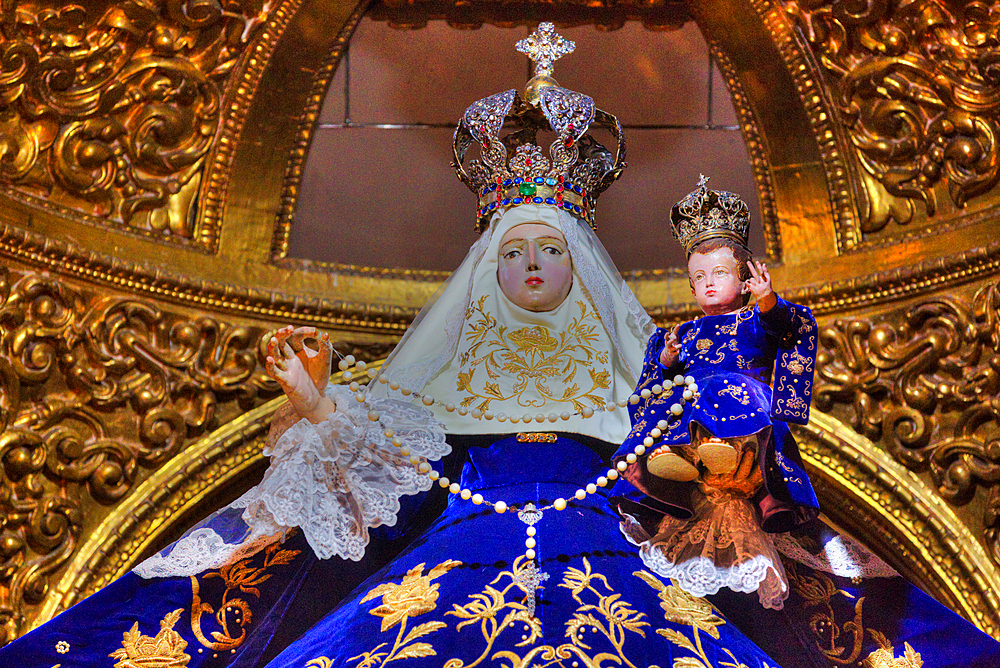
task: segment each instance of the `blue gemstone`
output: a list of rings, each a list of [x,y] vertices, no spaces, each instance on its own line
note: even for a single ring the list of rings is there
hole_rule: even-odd
[[[493,202],[489,205],[489,209],[492,210],[496,208],[497,204],[496,202]]]
[[[546,204],[550,205],[554,205],[556,203],[555,202],[554,198],[546,198],[545,201]]]
[[[544,183],[544,178],[540,177],[535,177],[534,179],[534,183],[540,185]]]
[[[549,178],[545,180],[546,184],[550,186],[554,186],[557,184],[557,180],[552,178]]]
[[[524,180],[519,177],[518,177],[513,180],[514,184],[521,184],[523,181]]]
[[[518,205],[522,203],[522,198],[518,197],[517,197],[513,199],[512,202],[514,205]]]
[[[581,188],[579,185],[575,185],[574,184],[573,189],[577,194],[580,194],[581,192]]]
[[[576,213],[580,213],[581,211],[581,207],[575,205],[574,204],[573,209]]]
[[[503,185],[504,187],[508,187],[512,184],[512,180],[510,179],[505,179],[507,180],[503,181]]]
[[[563,202],[562,207],[568,210],[570,210],[572,209],[572,205],[568,202]]]
[[[541,197],[534,197],[532,200],[533,203],[537,204],[541,204],[543,200]]]
[[[511,202],[511,198],[504,198],[501,203],[504,206],[506,206],[510,204]]]

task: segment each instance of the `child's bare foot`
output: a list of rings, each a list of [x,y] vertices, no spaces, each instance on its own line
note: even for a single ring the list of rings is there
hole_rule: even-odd
[[[667,480],[688,482],[697,479],[700,471],[692,464],[680,455],[671,446],[661,446],[650,453],[646,461],[646,468],[653,475]]]
[[[736,468],[739,462],[739,451],[731,445],[717,438],[712,438],[702,442],[697,448],[698,456],[701,462],[711,474],[722,475],[732,473]]]

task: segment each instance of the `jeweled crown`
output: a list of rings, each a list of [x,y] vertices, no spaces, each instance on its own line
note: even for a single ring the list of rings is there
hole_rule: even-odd
[[[598,196],[618,178],[625,167],[626,146],[621,126],[616,117],[597,108],[591,97],[560,87],[552,76],[552,62],[576,48],[572,42],[556,34],[552,23],[542,23],[536,32],[516,45],[536,63],[536,75],[529,81],[523,99],[514,88],[477,101],[466,110],[455,132],[453,165],[459,178],[479,197],[477,212],[477,232],[485,230],[492,215],[523,204],[547,205],[569,211],[594,226],[595,203]],[[615,156],[586,132],[593,126],[607,128],[618,143]],[[537,132],[551,130],[557,134],[546,157],[537,142]],[[464,157],[474,141],[481,145],[480,159],[471,161],[467,170],[463,165]],[[501,137],[504,126],[515,129]]]
[[[673,236],[682,244],[688,257],[700,243],[715,238],[726,238],[734,240],[747,248],[750,219],[749,208],[738,195],[729,192],[712,190],[707,187],[709,177],[701,175],[696,189],[674,205],[671,209],[670,219]]]

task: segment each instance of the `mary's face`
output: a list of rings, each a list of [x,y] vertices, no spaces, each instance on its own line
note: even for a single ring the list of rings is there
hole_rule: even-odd
[[[511,228],[503,237],[500,244],[497,275],[499,284],[505,296],[516,305],[533,312],[544,312],[553,310],[565,300],[572,286],[573,276],[572,262],[562,233],[552,227],[538,223],[524,223]]]

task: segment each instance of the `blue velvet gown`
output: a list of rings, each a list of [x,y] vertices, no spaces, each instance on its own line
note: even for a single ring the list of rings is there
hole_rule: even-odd
[[[925,668],[1000,665],[1000,645],[898,578],[857,583],[800,567],[795,573],[801,584],[780,612],[763,610],[752,597],[719,595],[713,604],[689,595],[648,571],[618,531],[618,519],[603,494],[571,501],[565,511],[546,510],[537,527],[540,587],[534,590],[534,615],[529,614],[531,583],[524,568],[525,526],[514,513],[501,514],[452,496],[431,527],[421,530],[444,490],[414,496],[396,528],[377,533],[363,562],[317,561],[299,532],[247,559],[198,576],[144,580],[130,573],[0,651],[0,666],[7,668],[257,666],[308,668],[406,666],[619,666],[692,668],[853,666],[872,652],[891,651],[903,657],[907,643],[921,655]],[[443,464],[446,475],[461,472],[463,485],[492,501],[545,505],[559,497],[570,499],[581,483],[601,474],[612,447],[607,444],[561,435],[554,443],[519,442],[516,436],[479,438],[485,448],[458,448]],[[223,513],[210,520],[220,535],[241,531],[237,513]],[[864,623],[851,631],[851,620]]]

